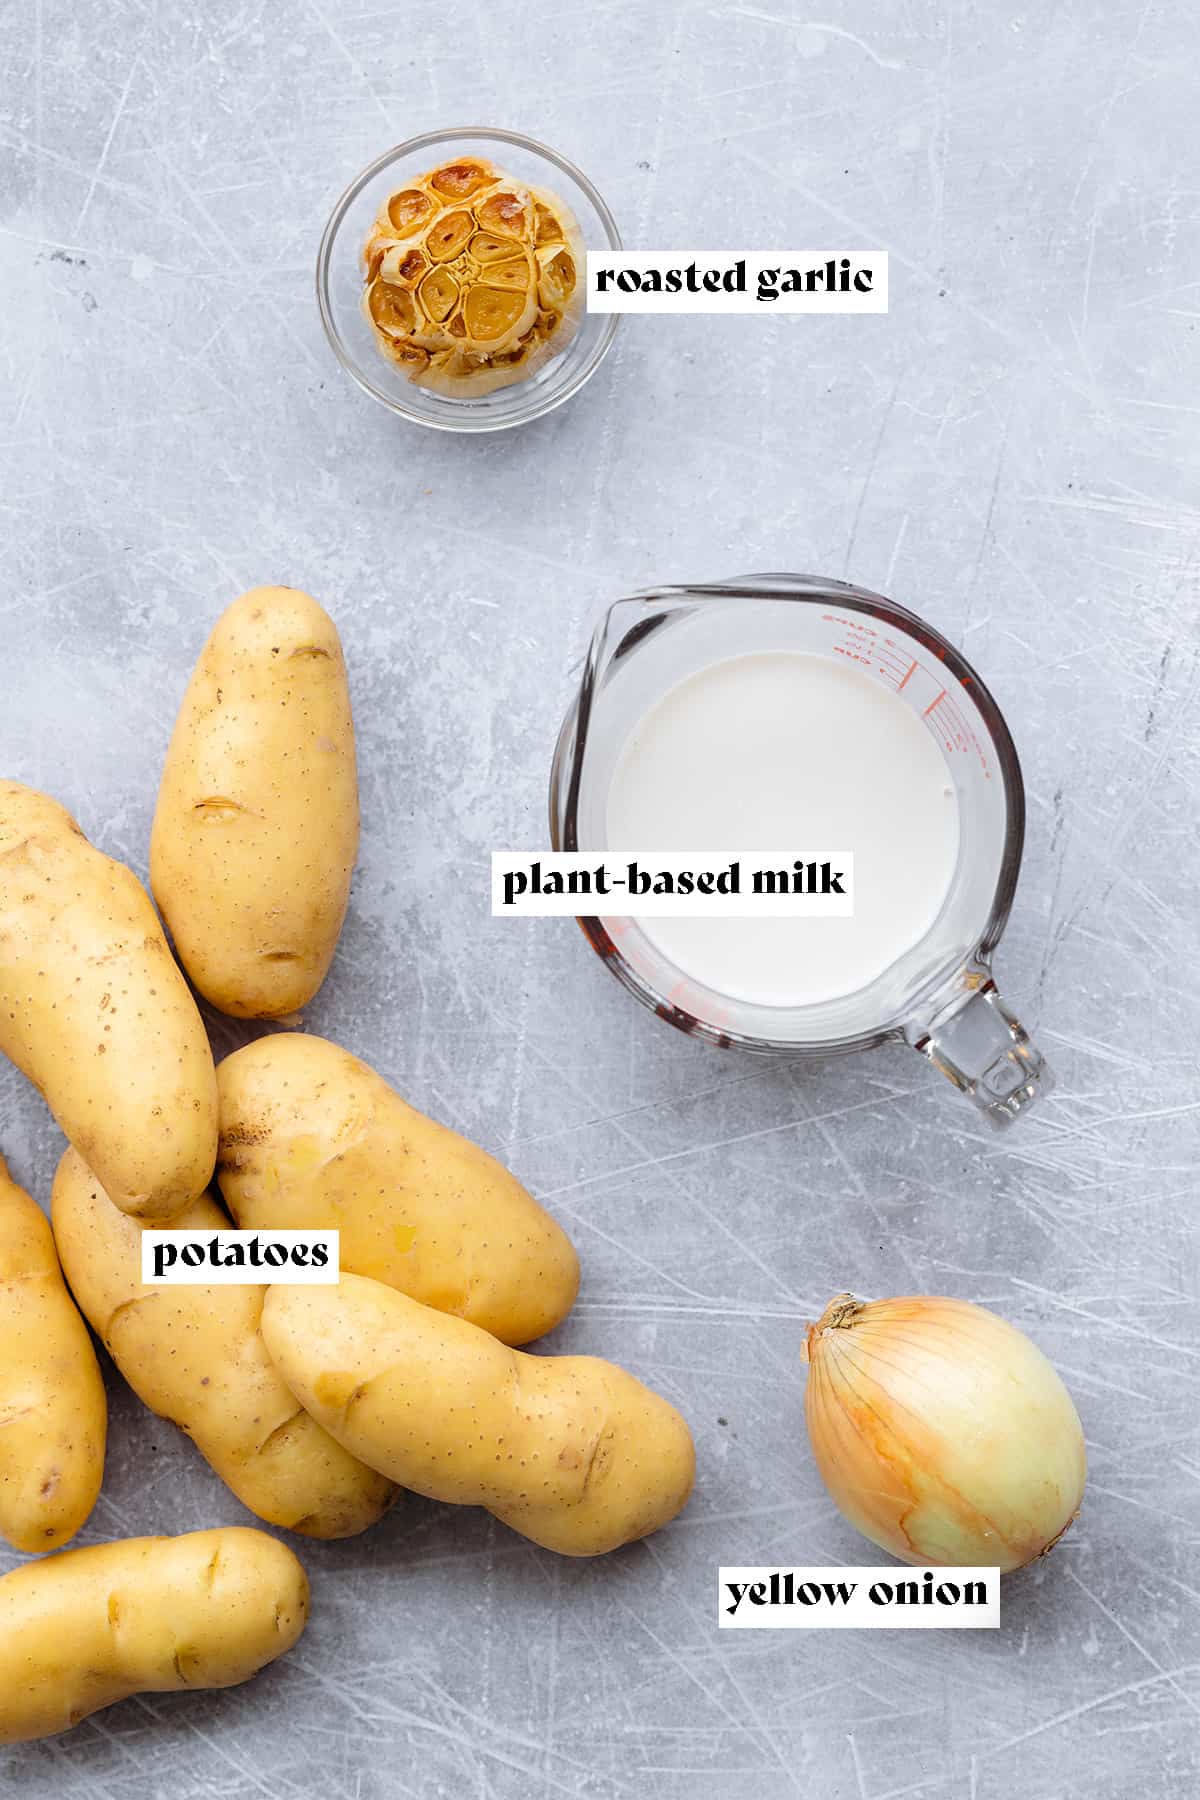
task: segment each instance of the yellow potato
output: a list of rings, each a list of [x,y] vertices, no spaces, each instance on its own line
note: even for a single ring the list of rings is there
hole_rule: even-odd
[[[526,1343],[556,1326],[569,1312],[579,1285],[578,1259],[568,1237],[510,1173],[476,1145],[414,1110],[373,1070],[337,1045],[317,1037],[279,1034],[262,1039],[228,1056],[218,1068],[221,1120],[218,1177],[227,1205],[243,1229],[290,1228],[340,1230],[340,1269],[383,1281],[431,1307],[464,1317],[508,1343]]]
[[[227,1527],[172,1537],[135,1538],[75,1550],[15,1569],[0,1579],[0,1744],[22,1742],[63,1732],[97,1711],[137,1693],[227,1687],[247,1680],[294,1645],[307,1623],[310,1591],[304,1570],[291,1550],[260,1530]]]
[[[92,848],[72,817],[57,802],[29,788],[0,780],[0,1048],[40,1090],[62,1129],[122,1210],[158,1222],[167,1221],[207,1186],[215,1161],[217,1116],[215,1076],[207,1036],[190,992],[171,955],[153,906],[132,871]]]
[[[694,1481],[694,1448],[688,1427],[673,1407],[620,1368],[592,1357],[535,1357],[504,1346],[472,1324],[436,1312],[377,1282],[345,1275],[336,1288],[280,1284],[269,1288],[261,1326],[272,1358],[296,1396],[346,1448],[403,1485],[440,1502],[483,1505],[510,1527],[546,1548],[574,1557],[602,1554],[657,1530],[683,1509]]]
[[[245,1507],[267,1522],[319,1539],[355,1535],[378,1521],[395,1496],[394,1486],[348,1454],[299,1406],[269,1359],[259,1328],[266,1287],[250,1285],[141,1285],[141,1226],[114,1207],[76,1153],[68,1151],[60,1164],[52,1194],[53,1229],[62,1263],[76,1299],[131,1387],[152,1411],[180,1426]],[[172,1230],[228,1231],[230,1224],[214,1201],[205,1195],[172,1223]]]
[[[60,1548],[83,1527],[99,1494],[103,1474],[107,1413],[105,1390],[89,1334],[64,1284],[49,1224],[33,1199],[13,1182],[0,1155],[0,1534],[19,1551],[31,1553]]]
[[[295,589],[264,587],[248,591],[225,611],[204,647],[181,706],[163,771],[151,842],[151,885],[182,962],[196,987],[213,1005],[236,1017],[278,1018],[299,1010],[313,998],[328,971],[344,920],[358,844],[359,820],[354,733],[345,663],[336,627],[314,599]]]

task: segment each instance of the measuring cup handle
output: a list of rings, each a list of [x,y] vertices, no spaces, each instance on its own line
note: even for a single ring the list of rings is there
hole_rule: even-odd
[[[1035,1100],[1053,1090],[1054,1078],[1039,1050],[998,993],[989,970],[979,968],[980,985],[931,1023],[910,1029],[908,1041],[965,1094],[995,1128],[1004,1129]]]

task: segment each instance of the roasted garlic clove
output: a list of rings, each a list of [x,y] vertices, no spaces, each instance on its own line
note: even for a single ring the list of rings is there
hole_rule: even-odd
[[[435,204],[429,195],[419,189],[410,188],[401,191],[391,197],[386,206],[387,219],[397,236],[406,237],[411,235],[429,220],[435,209]]]

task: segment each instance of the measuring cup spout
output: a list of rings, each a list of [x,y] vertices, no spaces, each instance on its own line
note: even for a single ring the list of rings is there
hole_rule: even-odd
[[[905,1028],[907,1040],[966,1095],[996,1129],[1005,1129],[1038,1098],[1053,1090],[1054,1078],[1042,1055],[998,992],[989,968],[982,963],[965,970],[956,985],[956,996],[933,1017]]]

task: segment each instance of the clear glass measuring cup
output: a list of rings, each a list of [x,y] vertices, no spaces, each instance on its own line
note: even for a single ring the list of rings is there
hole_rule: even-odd
[[[884,597],[839,581],[776,573],[705,585],[648,590],[614,603],[595,630],[578,692],[563,721],[549,785],[551,839],[555,850],[605,851],[607,796],[628,733],[669,689],[714,662],[740,654],[803,650],[845,659],[904,700],[939,742],[958,795],[960,837],[957,864],[942,908],[929,931],[877,978],[855,992],[814,1004],[776,1007],[728,997],[677,968],[631,918],[581,917],[580,925],[596,952],[634,996],[680,1030],[718,1046],[792,1058],[823,1057],[903,1039],[948,1077],[997,1126],[1004,1127],[1053,1084],[1044,1059],[997,991],[989,966],[1014,896],[1024,837],[1024,788],[1015,748],[999,708],[976,673],[956,649],[928,624]]]

